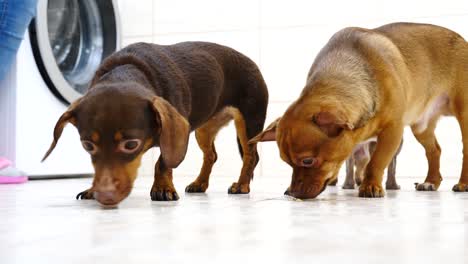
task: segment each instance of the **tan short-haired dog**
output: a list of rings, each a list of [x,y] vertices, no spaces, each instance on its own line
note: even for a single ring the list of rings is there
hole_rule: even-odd
[[[365,172],[365,176],[359,190],[359,197],[384,197],[384,191],[381,184],[384,170],[389,164],[400,145],[404,127],[410,125],[417,140],[425,147],[429,168],[425,182],[416,185],[416,190],[437,190],[442,180],[439,170],[441,149],[433,133],[440,115],[454,115],[460,124],[464,147],[463,166],[459,182],[453,187],[453,191],[468,191],[468,95],[465,91],[468,87],[468,43],[458,34],[445,28],[428,24],[396,23],[374,29],[346,28],[336,33],[318,55],[309,72],[306,85],[300,96],[287,110],[284,115],[250,142],[276,140],[283,160],[293,167],[292,181],[288,193],[296,198],[314,198],[324,190],[328,182],[334,180],[341,165],[350,155],[356,144],[377,137],[377,145]]]

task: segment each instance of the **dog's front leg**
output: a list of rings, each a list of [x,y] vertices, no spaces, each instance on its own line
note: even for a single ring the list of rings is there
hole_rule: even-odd
[[[359,197],[383,197],[385,193],[382,185],[382,181],[384,170],[388,166],[399,147],[402,138],[404,126],[401,124],[393,124],[383,129],[378,136],[376,148],[366,169],[365,176],[359,190]]]
[[[172,169],[167,167],[164,163],[162,156],[160,156],[155,166],[154,182],[150,192],[151,200],[156,201],[175,201],[179,199],[179,197],[176,191],[172,181],[173,178],[172,173]]]
[[[96,178],[94,176],[92,187],[81,192],[76,195],[76,200],[88,200],[95,199],[94,196],[94,188]]]
[[[77,200],[85,200],[94,199],[94,192],[92,188],[90,188],[77,194],[76,197]]]

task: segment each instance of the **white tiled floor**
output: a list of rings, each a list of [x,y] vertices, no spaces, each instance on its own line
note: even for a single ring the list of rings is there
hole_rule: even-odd
[[[440,192],[424,193],[414,191],[410,181],[400,180],[404,190],[388,192],[386,199],[359,199],[355,191],[345,191],[338,187],[330,187],[314,201],[292,201],[281,195],[287,184],[287,177],[275,179],[263,177],[254,181],[251,194],[238,196],[227,195],[226,190],[232,179],[214,177],[207,194],[183,195],[183,187],[192,180],[188,177],[177,177],[176,182],[181,198],[179,202],[151,202],[149,196],[150,178],[139,178],[130,197],[121,204],[118,209],[103,210],[93,201],[75,201],[74,195],[88,186],[91,179],[42,181],[34,181],[24,185],[0,186],[0,263],[234,263],[428,263],[467,263],[468,251],[468,193],[454,193],[449,191],[455,179],[445,179]]]

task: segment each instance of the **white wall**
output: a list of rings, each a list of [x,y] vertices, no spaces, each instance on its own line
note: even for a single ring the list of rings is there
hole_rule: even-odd
[[[301,0],[239,0],[235,1],[219,0],[119,0],[123,30],[123,44],[142,41],[166,44],[189,40],[198,40],[211,41],[230,46],[246,54],[259,65],[269,88],[270,100],[267,123],[273,120],[282,113],[291,101],[297,97],[304,85],[306,74],[316,54],[333,33],[344,27],[350,26],[373,27],[392,22],[402,21],[423,22],[441,25],[456,31],[468,39],[468,0],[424,1],[393,0],[389,1],[363,0],[345,1],[331,0],[323,1]],[[458,177],[461,169],[461,139],[458,126],[454,119],[448,118],[441,121],[437,130],[438,138],[442,148],[442,173],[444,177]],[[241,162],[237,150],[233,125],[221,131],[216,142],[219,158],[212,173],[236,178],[240,170]],[[405,131],[405,144],[398,160],[398,175],[423,179],[427,169],[424,152],[409,131]],[[280,160],[277,148],[273,142],[260,145],[261,162],[256,170],[256,177],[290,175],[290,168]],[[176,174],[196,176],[201,165],[202,156],[192,136],[187,156],[182,165],[176,170]],[[141,172],[145,174],[152,174],[152,166],[160,150],[156,150],[146,156]]]

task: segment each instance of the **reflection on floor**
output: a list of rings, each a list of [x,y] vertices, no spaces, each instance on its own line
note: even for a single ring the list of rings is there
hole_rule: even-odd
[[[93,201],[75,201],[74,196],[90,185],[91,179],[40,181],[35,181],[22,185],[0,185],[0,263],[224,263],[349,263],[468,263],[468,193],[453,193],[450,189],[455,179],[444,180],[440,192],[416,192],[411,181],[400,180],[403,191],[389,191],[384,199],[358,199],[356,190],[343,190],[339,187],[330,187],[315,200],[307,201],[293,201],[281,195],[287,186],[287,179],[255,179],[249,195],[227,195],[227,188],[233,180],[214,176],[207,194],[183,195],[184,186],[190,182],[190,177],[178,177],[175,182],[181,198],[178,202],[151,202],[149,196],[150,178],[139,178],[130,197],[115,210],[104,210]]]

